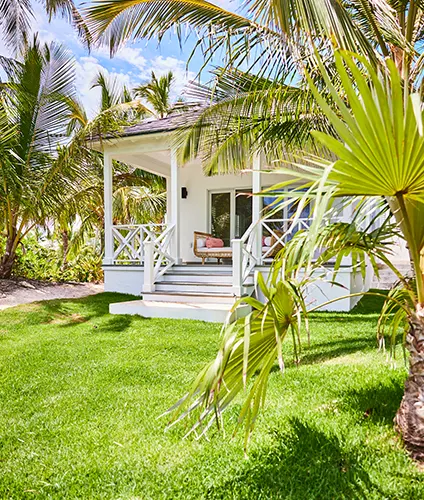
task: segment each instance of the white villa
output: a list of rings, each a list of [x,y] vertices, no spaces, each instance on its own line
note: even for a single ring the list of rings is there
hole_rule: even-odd
[[[110,312],[114,314],[137,314],[147,317],[188,318],[223,322],[236,298],[244,294],[254,294],[254,275],[258,270],[266,274],[273,256],[285,241],[291,217],[290,208],[285,209],[280,218],[265,219],[267,198],[246,195],[282,181],[281,174],[262,173],[266,166],[261,155],[255,155],[252,166],[245,166],[250,172],[204,177],[200,161],[179,165],[172,137],[181,125],[182,115],[173,115],[159,120],[147,120],[126,129],[123,135],[97,143],[96,148],[104,151],[105,249],[104,266],[105,291],[121,292],[140,296],[140,300],[110,304]],[[112,225],[112,173],[114,159],[165,177],[167,188],[167,207],[166,222],[159,224],[133,225]],[[371,271],[364,283],[359,272],[354,273],[347,261],[337,277],[343,287],[332,285],[324,280],[308,290],[308,301],[315,306],[333,298],[368,289],[372,279]],[[357,301],[358,297],[339,300],[327,307],[332,310],[346,311],[351,309]],[[224,247],[210,249],[205,245],[208,235],[222,239]],[[308,227],[310,214],[305,210],[304,218],[300,219],[295,230]],[[244,306],[237,311],[238,315],[246,314],[248,307]]]

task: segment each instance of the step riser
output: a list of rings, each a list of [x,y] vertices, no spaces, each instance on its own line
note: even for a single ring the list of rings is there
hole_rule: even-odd
[[[211,295],[216,294],[224,294],[233,295],[233,289],[232,285],[222,284],[216,284],[214,285],[198,283],[200,284],[173,283],[161,282],[155,284],[155,292],[159,292],[184,293],[206,293]],[[253,285],[243,287],[243,293],[250,295],[253,291]]]
[[[232,285],[232,275],[225,276],[213,275],[208,276],[192,274],[181,274],[167,273],[161,277],[161,279],[156,283],[160,283],[168,281],[175,282],[183,282],[181,283],[190,282],[197,282],[202,284],[209,283],[225,284]]]
[[[199,320],[209,322],[217,322],[222,323],[227,320],[228,314],[228,310],[218,309],[202,309],[201,306],[183,309],[180,307],[167,304],[168,307],[160,307],[156,304],[149,303],[148,301],[133,301],[120,303],[110,304],[109,311],[112,314],[120,314],[137,315],[150,318],[185,319]],[[250,308],[246,306],[241,306],[233,315],[232,320],[236,317],[244,317],[250,312]]]
[[[186,266],[172,266],[171,272],[176,273],[187,273],[196,272],[204,274],[208,274],[219,273],[219,274],[224,273],[232,274],[232,266],[206,266],[198,265],[192,266],[191,264]]]
[[[174,295],[163,293],[145,293],[142,294],[143,300],[147,301],[166,302],[172,302],[176,303],[180,302],[187,303],[211,303],[228,304],[231,308],[231,305],[235,303],[235,298],[232,296],[225,297],[219,296],[215,296],[211,294],[206,296],[196,295]]]
[[[208,293],[212,294],[216,293],[221,294],[232,294],[232,285],[224,285],[226,284],[212,286],[208,285],[198,284],[191,284],[189,285],[184,283],[174,284],[160,283],[156,283],[155,287],[155,291],[160,292],[191,293]]]

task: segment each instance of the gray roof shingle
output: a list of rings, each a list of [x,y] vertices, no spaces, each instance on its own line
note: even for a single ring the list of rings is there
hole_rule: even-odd
[[[182,113],[173,114],[161,119],[151,118],[145,119],[139,123],[128,127],[125,127],[123,131],[119,136],[124,137],[133,136],[172,131],[190,125],[195,122],[195,121],[204,110],[204,107],[196,107],[196,109],[189,110]]]

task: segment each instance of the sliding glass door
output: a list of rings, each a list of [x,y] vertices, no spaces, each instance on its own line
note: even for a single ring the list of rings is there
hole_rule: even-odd
[[[213,236],[220,238],[224,241],[224,246],[231,246],[231,240],[235,238],[240,238],[246,232],[252,221],[252,200],[249,189],[241,190],[232,190],[216,192],[211,191],[209,197],[210,231]]]

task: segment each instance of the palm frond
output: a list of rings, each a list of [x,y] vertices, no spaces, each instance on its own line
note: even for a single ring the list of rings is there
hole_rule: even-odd
[[[174,423],[195,414],[198,418],[188,433],[194,432],[199,435],[203,435],[215,421],[219,428],[222,422],[222,414],[240,393],[246,388],[235,431],[244,424],[245,428],[245,446],[254,428],[258,413],[265,401],[267,384],[271,369],[277,361],[281,370],[285,370],[282,350],[282,344],[288,338],[293,339],[295,353],[299,348],[299,328],[297,312],[302,307],[301,296],[293,283],[286,281],[273,282],[268,287],[259,274],[259,285],[267,300],[266,304],[250,297],[241,299],[233,308],[243,303],[252,306],[252,312],[247,316],[223,327],[221,346],[214,361],[204,367],[185,396],[168,411],[171,415],[171,422]]]

